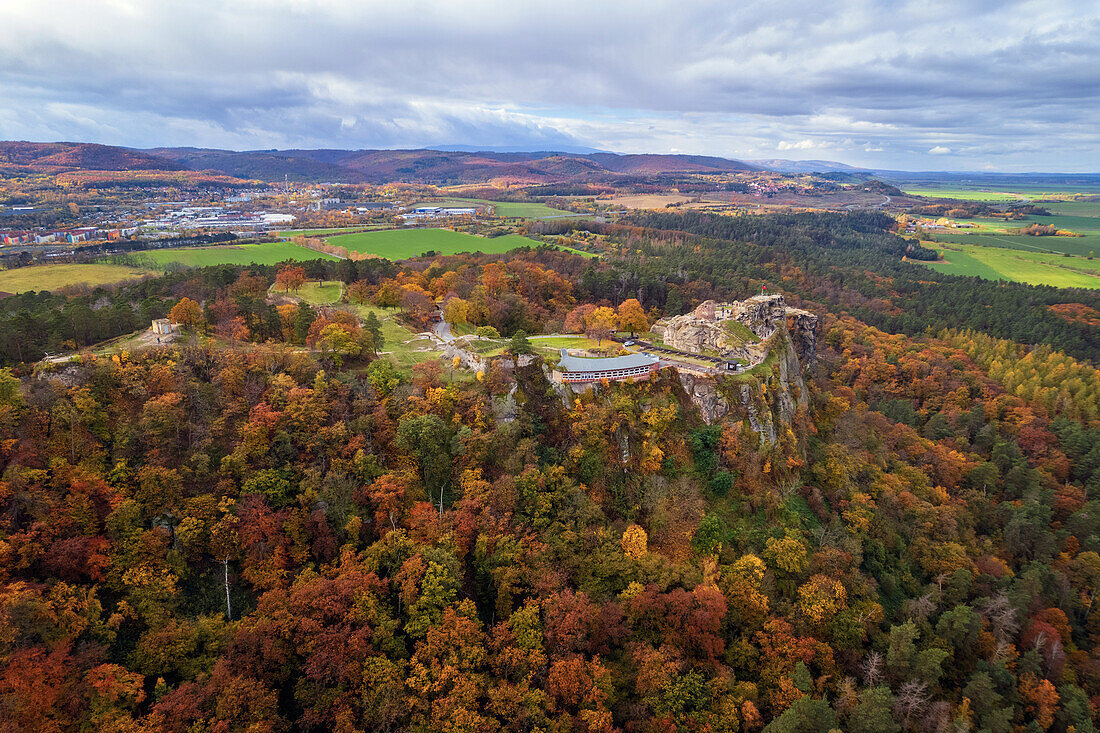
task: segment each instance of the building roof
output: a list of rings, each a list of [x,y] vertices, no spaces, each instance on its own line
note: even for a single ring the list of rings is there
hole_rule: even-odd
[[[614,370],[629,369],[656,364],[660,360],[657,356],[643,353],[631,354],[624,356],[605,358],[590,358],[570,356],[564,347],[561,351],[560,369],[567,372],[609,371]]]

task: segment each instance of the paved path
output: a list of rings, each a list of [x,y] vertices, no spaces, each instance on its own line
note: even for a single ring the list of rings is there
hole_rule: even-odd
[[[448,323],[441,319],[433,325],[433,331],[437,338],[444,342],[449,344],[455,340],[455,338]]]

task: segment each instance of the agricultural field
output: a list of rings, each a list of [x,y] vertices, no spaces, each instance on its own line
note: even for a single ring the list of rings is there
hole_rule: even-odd
[[[301,261],[321,259],[336,260],[334,256],[318,252],[290,242],[274,242],[268,243],[164,249],[152,250],[140,253],[155,265],[165,265],[169,263],[177,263],[191,267],[197,267],[226,264],[239,265],[268,265],[277,264],[288,260]]]
[[[1052,212],[1050,216],[1030,215],[1021,220],[1012,221],[990,218],[964,219],[957,222],[970,224],[972,229],[935,232],[935,246],[943,253],[946,261],[926,264],[939,272],[980,277],[991,280],[1004,280],[1059,287],[1100,288],[1100,260],[1088,259],[1100,250],[1100,202],[1068,200],[1036,203]],[[1034,224],[1050,225],[1059,230],[1067,230],[1082,236],[1031,236],[1008,233]],[[1043,198],[1037,191],[1029,191],[1035,199]]]
[[[1022,200],[1024,196],[1006,192],[960,189],[915,187],[901,187],[905,194],[930,198],[942,198],[988,202],[1004,202]]]
[[[963,223],[973,225],[969,231],[974,232],[1006,233],[1010,230],[1022,228],[1033,224],[1050,225],[1060,230],[1066,230],[1081,234],[1100,234],[1100,218],[1082,215],[1053,214],[1049,216],[1030,215],[1018,220],[1009,220],[994,218],[977,217],[968,219],[948,219],[957,223]]]
[[[576,213],[553,208],[543,203],[511,202],[495,202],[495,214],[500,217],[512,217],[538,219],[566,216],[576,216]]]
[[[1050,236],[1038,237],[1023,235],[1013,235],[984,230],[971,233],[953,232],[936,232],[934,236],[938,242],[997,248],[1016,249],[1026,251],[1087,256],[1091,253],[1100,253],[1100,233],[1092,233],[1079,237],[1068,237]]]
[[[651,209],[656,210],[664,210],[668,205],[685,203],[691,200],[691,196],[680,194],[629,194],[614,197],[608,200],[609,204],[622,206],[628,209],[639,210]]]
[[[354,251],[374,255],[396,261],[419,256],[428,251],[433,251],[444,255],[478,251],[490,254],[502,253],[518,247],[535,247],[538,243],[530,239],[516,235],[507,235],[494,238],[488,238],[442,229],[403,229],[343,235],[329,242]]]
[[[32,291],[52,291],[62,287],[83,284],[94,286],[107,285],[140,278],[150,275],[149,271],[132,267],[112,264],[51,264],[12,269],[0,272],[0,292],[17,293]]]
[[[1090,201],[1074,200],[1045,203],[1037,203],[1054,214],[1095,218],[1100,218],[1100,200]]]
[[[1045,198],[1065,198],[1080,194],[1094,194],[1100,192],[1100,188],[1093,186],[1047,186],[1002,184],[994,187],[969,186],[941,187],[933,185],[900,185],[905,194],[935,198],[948,198],[953,199],[991,202],[1033,200]]]
[[[1000,247],[965,244],[944,243],[938,246],[946,262],[922,263],[939,272],[965,276],[975,276],[990,280],[1004,280],[1066,288],[1075,287],[1100,289],[1100,261],[1087,259],[1080,256],[1066,257],[1062,255],[1028,251],[1004,246]]]

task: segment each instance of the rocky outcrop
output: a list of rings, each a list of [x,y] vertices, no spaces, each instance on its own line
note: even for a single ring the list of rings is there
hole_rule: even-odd
[[[705,422],[714,423],[730,415],[734,420],[743,419],[760,436],[762,443],[775,444],[780,428],[792,424],[799,409],[808,406],[807,392],[798,353],[784,328],[767,339],[774,356],[773,369],[738,377],[708,376],[683,371],[679,371],[679,379],[687,394]]]
[[[816,338],[818,317],[811,312],[788,306],[781,294],[753,296],[743,301],[721,304],[711,300],[704,301],[692,313],[658,321],[652,329],[668,347],[694,353],[715,353],[724,358],[758,361],[767,347],[762,342],[781,330],[787,333],[802,364],[811,365],[816,359]]]
[[[750,359],[749,346],[759,340],[758,338],[745,339],[743,334],[739,335],[723,325],[715,301],[707,300],[691,313],[658,321],[651,329],[668,347],[682,351],[703,354],[715,354],[728,359]]]

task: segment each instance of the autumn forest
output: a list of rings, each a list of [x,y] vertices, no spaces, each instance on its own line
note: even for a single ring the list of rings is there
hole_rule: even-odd
[[[1098,293],[940,275],[919,265],[923,253],[881,212],[734,216],[641,212],[611,223],[571,219],[531,223],[526,233],[540,237],[600,237],[601,257],[538,245],[499,253],[189,268],[115,287],[14,295],[0,300],[0,665],[0,729],[265,733],[285,731],[709,731],[713,732],[1094,731],[1100,710],[1100,510],[1100,331],[1083,316],[1100,308]],[[575,393],[551,381],[550,350],[532,349],[528,335],[635,332],[701,304],[753,296],[765,286],[818,317],[814,351],[799,354],[777,334],[779,358],[741,375],[716,377],[704,411],[698,385],[672,369]],[[398,338],[431,328],[442,305],[445,320],[503,344],[476,373],[444,358],[397,360]],[[114,352],[91,348],[165,317],[180,325],[180,339]],[[343,289],[334,306],[291,297],[312,282]],[[81,353],[73,362],[39,361],[60,347]]]

